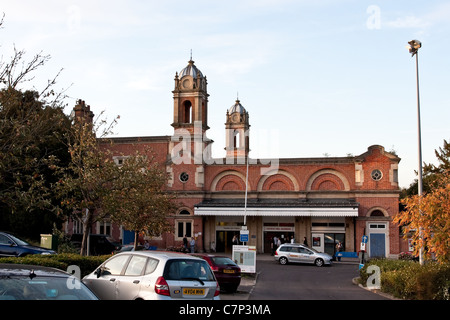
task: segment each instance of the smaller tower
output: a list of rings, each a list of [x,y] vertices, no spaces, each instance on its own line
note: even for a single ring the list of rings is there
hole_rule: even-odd
[[[249,115],[245,108],[240,104],[240,100],[236,100],[235,104],[231,106],[229,110],[227,110],[225,127],[226,131],[226,158],[232,157],[236,158],[243,157],[247,157],[249,152]]]

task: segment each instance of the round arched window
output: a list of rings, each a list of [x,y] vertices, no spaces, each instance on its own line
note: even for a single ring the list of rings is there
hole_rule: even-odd
[[[189,180],[189,176],[186,172],[182,172],[179,177],[180,181],[184,183],[188,181]]]
[[[375,217],[383,217],[384,215],[382,211],[380,210],[373,210],[375,211],[371,212],[370,216]]]
[[[382,175],[383,176],[381,171],[377,169],[376,169],[372,171],[371,176],[374,181],[378,181],[382,179]]]

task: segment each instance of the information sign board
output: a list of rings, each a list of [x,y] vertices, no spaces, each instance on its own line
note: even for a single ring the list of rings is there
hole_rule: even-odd
[[[257,247],[253,246],[233,245],[232,259],[241,269],[241,273],[256,273],[256,248]]]

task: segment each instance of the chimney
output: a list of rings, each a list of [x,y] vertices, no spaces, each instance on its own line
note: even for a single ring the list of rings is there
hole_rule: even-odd
[[[93,122],[94,113],[90,110],[90,106],[85,104],[84,100],[79,99],[78,101],[77,99],[77,103],[73,109],[74,119],[75,122],[81,121],[92,124]]]

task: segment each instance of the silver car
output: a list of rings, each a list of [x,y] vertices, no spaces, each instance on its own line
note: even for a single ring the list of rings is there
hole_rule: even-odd
[[[117,254],[107,260],[92,273],[83,278],[83,282],[101,299],[110,300],[134,300],[138,299],[149,300],[190,299],[209,299],[220,300],[220,287],[208,263],[202,259],[177,252],[139,251],[130,251]]]
[[[329,254],[319,252],[314,249],[305,246],[301,244],[283,244],[279,246],[275,253],[275,260],[284,265],[288,263],[305,263],[314,264],[317,266],[332,265],[332,258]]]

